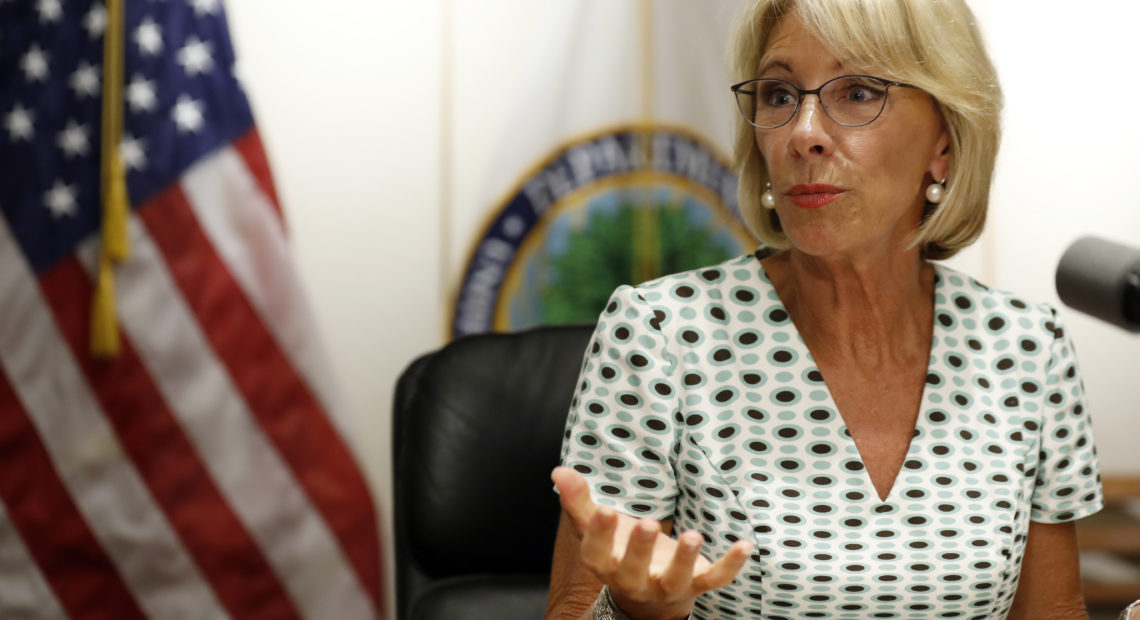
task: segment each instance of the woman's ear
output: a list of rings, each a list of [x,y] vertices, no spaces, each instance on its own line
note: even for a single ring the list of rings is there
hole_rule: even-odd
[[[949,173],[951,156],[950,141],[949,131],[943,130],[935,144],[929,171],[934,181],[940,182],[946,179]]]

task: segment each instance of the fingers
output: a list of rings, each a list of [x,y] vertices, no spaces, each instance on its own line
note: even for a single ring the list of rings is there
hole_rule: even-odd
[[[644,592],[649,587],[650,572],[649,570],[661,525],[657,521],[650,519],[641,519],[633,529],[614,579],[616,586],[622,590],[633,595]]]
[[[693,578],[694,566],[699,556],[700,547],[703,539],[699,533],[693,530],[688,530],[678,537],[678,544],[672,560],[660,579],[660,587],[666,593],[676,595],[687,591]]]
[[[703,537],[696,531],[687,531],[674,542],[661,532],[660,522],[646,518],[635,521],[632,517],[619,515],[612,507],[596,505],[591,498],[587,481],[581,474],[571,468],[562,466],[554,469],[550,477],[558,489],[561,506],[571,518],[581,534],[580,549],[582,562],[600,578],[636,600],[663,595],[664,600],[679,600],[723,587],[731,583],[753,551],[753,546],[743,540],[734,544],[727,553],[710,566],[699,553]],[[660,557],[654,562],[655,550]]]
[[[581,530],[585,528],[592,518],[597,507],[590,497],[588,485],[584,477],[579,473],[570,467],[560,466],[553,470],[551,477],[559,492],[559,500],[564,511],[575,521],[575,525]]]
[[[584,529],[580,547],[581,560],[584,564],[600,576],[611,574],[618,567],[613,550],[615,534],[619,519],[616,511],[610,507],[599,506]]]
[[[749,543],[741,541],[734,544],[727,553],[710,566],[707,570],[694,578],[692,582],[695,589],[699,592],[717,589],[725,586],[732,582],[736,575],[748,559],[753,549]]]

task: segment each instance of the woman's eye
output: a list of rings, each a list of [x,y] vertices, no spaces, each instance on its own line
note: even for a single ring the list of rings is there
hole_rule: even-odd
[[[773,107],[780,107],[795,104],[795,98],[792,94],[785,90],[775,90],[766,94],[765,101],[766,105]]]
[[[865,85],[851,85],[846,88],[842,98],[845,102],[852,103],[862,103],[878,101],[883,95],[883,89]]]

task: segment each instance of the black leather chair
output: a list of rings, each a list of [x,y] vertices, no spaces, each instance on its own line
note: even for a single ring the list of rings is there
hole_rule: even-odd
[[[510,334],[488,334],[461,338],[412,362],[397,383],[393,417],[397,615],[399,620],[514,619],[542,618],[545,609],[554,539],[560,508],[548,474],[558,463],[567,412],[592,326],[542,327]]]

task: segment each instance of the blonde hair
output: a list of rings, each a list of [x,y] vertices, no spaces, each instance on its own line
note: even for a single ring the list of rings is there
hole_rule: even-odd
[[[962,0],[758,0],[740,15],[733,44],[733,71],[738,82],[758,77],[755,73],[778,21],[795,11],[809,32],[845,65],[919,87],[933,97],[950,138],[950,169],[946,182],[947,191],[941,205],[927,213],[913,240],[927,259],[946,259],[975,241],[984,227],[994,164],[1000,140],[1001,89],[971,11]],[[780,250],[789,246],[775,212],[763,208],[759,202],[769,178],[756,142],[754,128],[738,114],[734,152],[740,178],[738,202],[747,227],[766,245]]]

